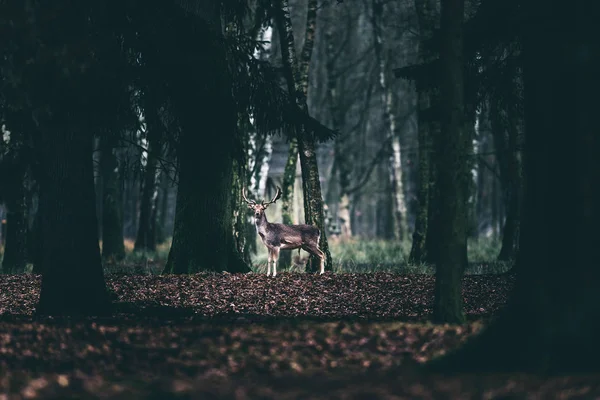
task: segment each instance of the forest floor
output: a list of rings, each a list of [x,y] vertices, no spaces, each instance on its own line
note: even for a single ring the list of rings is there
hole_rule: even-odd
[[[469,322],[461,326],[435,326],[427,322],[431,310],[434,278],[428,275],[402,275],[385,273],[312,275],[283,273],[274,278],[253,274],[203,274],[187,276],[112,275],[106,277],[117,311],[113,317],[81,320],[38,318],[32,316],[39,295],[40,277],[32,275],[0,275],[0,399],[25,398],[130,398],[267,399],[328,398],[351,399],[449,399],[592,398],[600,395],[600,380],[593,377],[547,377],[527,375],[475,375],[443,376],[418,374],[418,365],[457,346],[480,329],[505,303],[515,279],[510,274],[500,275],[466,276],[463,282],[463,297]]]

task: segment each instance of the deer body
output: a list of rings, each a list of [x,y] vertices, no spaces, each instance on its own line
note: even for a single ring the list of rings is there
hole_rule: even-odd
[[[271,275],[271,267],[272,265],[273,276],[276,277],[276,267],[279,256],[280,250],[302,249],[320,258],[320,274],[324,273],[325,254],[318,247],[320,236],[320,231],[317,227],[305,224],[293,225],[289,225],[268,222],[264,210],[271,204],[275,202],[281,195],[281,191],[277,187],[277,193],[273,199],[267,203],[262,202],[258,203],[246,199],[245,195],[243,196],[248,205],[254,212],[256,230],[262,241],[268,250],[267,276]]]

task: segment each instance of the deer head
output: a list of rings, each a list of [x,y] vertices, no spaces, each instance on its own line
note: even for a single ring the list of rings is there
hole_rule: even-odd
[[[264,212],[269,205],[274,203],[280,198],[282,194],[281,189],[277,187],[275,195],[272,200],[266,203],[263,201],[259,203],[253,200],[248,200],[245,195],[245,191],[242,189],[242,194],[243,198],[248,205],[248,207],[254,211],[255,218],[257,219],[261,218]]]

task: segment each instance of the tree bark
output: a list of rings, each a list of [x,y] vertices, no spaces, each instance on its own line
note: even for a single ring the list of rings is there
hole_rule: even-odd
[[[40,297],[36,312],[42,315],[100,315],[110,313],[111,305],[104,280],[98,241],[92,158],[92,135],[76,131],[66,122],[66,116],[62,117],[56,116],[54,123],[46,123],[41,138],[37,141],[42,157],[42,164],[40,182],[40,203],[43,211],[41,215],[42,255],[42,280]]]
[[[440,200],[439,227],[440,234],[439,251],[439,259],[436,264],[436,275],[433,319],[439,323],[463,323],[465,319],[462,307],[462,276],[464,268],[464,252],[466,248],[466,222],[465,173],[466,163],[465,156],[468,143],[464,125],[463,38],[463,26],[464,0],[442,0],[441,23],[442,36],[441,59],[442,64],[441,77],[442,115],[442,129],[436,149],[437,170]]]
[[[122,209],[123,205],[120,187],[119,176],[119,164],[115,153],[114,144],[114,140],[107,138],[101,138],[101,144],[100,165],[102,189],[102,257],[104,260],[117,261],[122,260],[125,256],[125,252],[123,236],[123,226]]]
[[[525,8],[524,44],[525,126],[525,175],[526,183],[516,285],[509,303],[498,318],[486,329],[455,352],[432,362],[430,370],[459,372],[468,371],[480,373],[501,371],[565,374],[598,371],[600,352],[597,323],[600,318],[600,270],[598,266],[597,244],[599,240],[598,226],[600,222],[600,191],[597,184],[600,180],[600,142],[597,132],[597,115],[600,104],[600,81],[596,79],[600,64],[600,31],[597,21],[600,15],[600,3],[575,0],[568,5],[531,0]]]
[[[313,46],[316,23],[317,0],[309,0],[308,7],[305,40],[301,58],[299,63],[295,51],[294,38],[287,0],[278,0],[276,10],[276,17],[279,33],[284,71],[289,93],[301,110],[308,114],[307,98],[309,65]],[[326,229],[323,208],[323,204],[316,153],[315,139],[313,133],[308,131],[302,126],[297,129],[298,148],[302,172],[303,184],[305,219],[305,223],[315,225],[321,232],[319,244],[320,249],[326,254],[325,270],[332,271],[332,261],[328,246]],[[317,272],[319,263],[317,256],[312,256],[309,269]]]

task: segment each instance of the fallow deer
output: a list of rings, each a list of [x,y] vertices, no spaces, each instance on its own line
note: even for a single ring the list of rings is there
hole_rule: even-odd
[[[276,277],[276,267],[279,256],[280,250],[284,250],[302,249],[315,256],[320,259],[320,274],[324,274],[325,255],[319,248],[320,231],[317,227],[305,224],[293,225],[289,225],[268,222],[265,213],[266,208],[271,204],[275,203],[281,196],[281,190],[278,186],[276,193],[272,200],[266,203],[263,201],[259,203],[253,200],[248,200],[242,190],[242,195],[248,206],[254,212],[255,224],[257,232],[268,251],[267,276],[271,275],[271,264],[272,266],[272,276]]]

